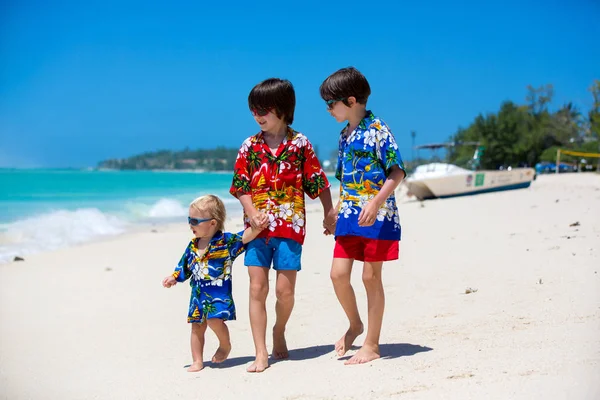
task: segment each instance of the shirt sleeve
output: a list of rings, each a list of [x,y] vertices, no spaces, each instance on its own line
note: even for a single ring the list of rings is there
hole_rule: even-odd
[[[392,133],[385,124],[378,133],[378,157],[380,158],[386,177],[390,174],[392,166],[397,165],[400,169],[405,170],[402,158],[398,146]]]
[[[251,145],[250,141],[248,139],[242,146],[239,151],[234,166],[234,170],[232,184],[230,188],[230,194],[236,197],[245,194],[250,194],[251,188],[251,178],[248,167],[247,152]]]
[[[189,262],[191,254],[191,243],[187,247],[172,275],[178,282],[183,282],[190,278],[191,274],[191,271],[189,267]]]
[[[303,148],[304,155],[303,174],[303,187],[304,191],[311,199],[315,199],[320,195],[322,191],[330,187],[330,184],[325,173],[322,168],[311,143],[307,140],[306,144]]]
[[[245,246],[242,240],[244,231],[236,233],[226,233],[226,241],[230,256],[233,261],[236,258],[245,251]]]

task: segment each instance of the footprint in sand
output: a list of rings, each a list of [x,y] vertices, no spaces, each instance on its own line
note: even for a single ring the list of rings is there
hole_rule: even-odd
[[[448,376],[447,379],[458,379],[469,378],[474,377],[474,374],[470,373],[463,373],[465,374],[454,375]]]

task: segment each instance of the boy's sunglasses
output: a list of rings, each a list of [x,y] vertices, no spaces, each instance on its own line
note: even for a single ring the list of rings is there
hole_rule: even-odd
[[[344,101],[348,99],[346,98],[340,98],[338,99],[327,100],[326,102],[327,108],[329,110],[333,109],[333,108],[335,104],[336,103],[340,101]]]
[[[257,108],[253,108],[252,110],[251,108],[251,113],[254,115],[263,117],[267,115],[271,110],[272,109]]]
[[[189,217],[188,218],[188,223],[192,226],[196,226],[203,222],[209,221],[213,219],[213,218],[200,219]]]

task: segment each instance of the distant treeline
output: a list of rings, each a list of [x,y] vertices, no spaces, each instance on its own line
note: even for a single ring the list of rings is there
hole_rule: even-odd
[[[202,149],[192,150],[187,148],[180,151],[161,150],[153,152],[149,152],[122,159],[111,159],[100,162],[98,167],[103,168],[127,170],[137,170],[170,169],[174,170],[191,169],[197,169],[209,171],[217,171],[232,170],[239,148],[232,148],[218,147],[215,149]]]
[[[215,171],[233,171],[234,164],[238,154],[239,148],[218,147],[214,149],[202,149],[192,150],[188,148],[180,151],[162,150],[153,152],[149,152],[122,159],[111,159],[103,161],[98,164],[98,168],[125,170],[192,170]],[[315,153],[318,155],[318,146],[314,146]]]

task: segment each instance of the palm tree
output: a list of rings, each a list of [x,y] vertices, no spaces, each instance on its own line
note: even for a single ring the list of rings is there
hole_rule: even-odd
[[[563,105],[554,115],[551,121],[552,133],[557,143],[564,145],[579,143],[582,141],[582,137],[583,131],[582,127],[583,123],[583,115],[573,103],[571,102]]]

